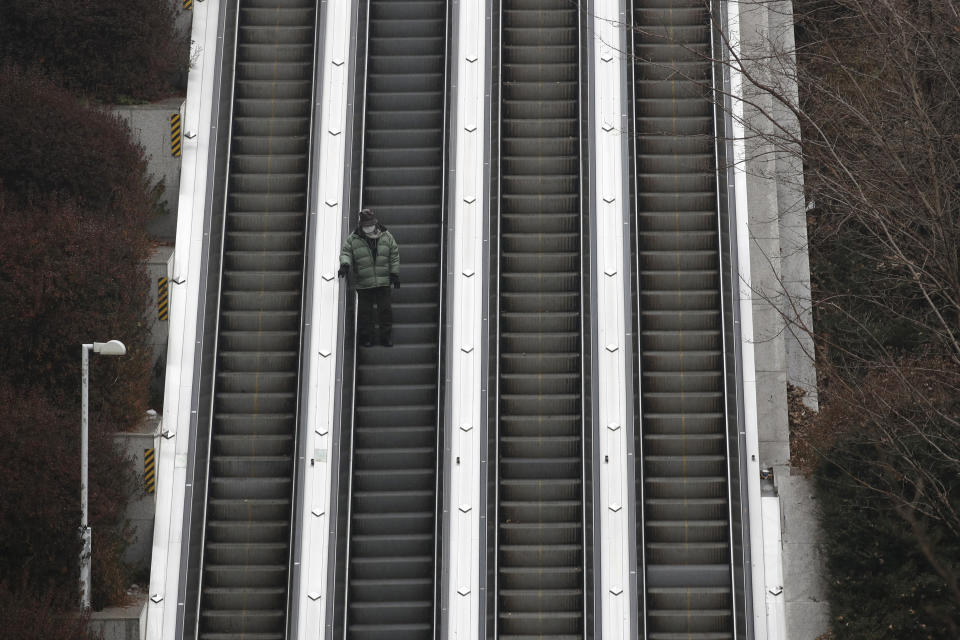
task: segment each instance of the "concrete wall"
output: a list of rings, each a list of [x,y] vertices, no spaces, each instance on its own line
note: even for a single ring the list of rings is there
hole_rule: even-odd
[[[134,431],[114,434],[114,441],[124,456],[129,459],[137,474],[137,483],[125,511],[125,516],[133,530],[134,538],[133,542],[127,549],[124,556],[124,561],[131,564],[137,569],[146,570],[150,567],[152,548],[153,525],[155,510],[155,493],[146,493],[143,486],[144,468],[144,450],[157,446],[155,433],[160,419],[156,416],[147,416]]]
[[[159,320],[158,309],[158,277],[170,277],[168,267],[173,251],[173,246],[157,246],[149,258],[146,266],[150,290],[148,308],[146,314],[146,319],[149,324],[150,333],[149,342],[153,350],[154,361],[166,358],[166,349],[169,330],[169,320]],[[172,289],[176,285],[168,280],[168,303]],[[151,408],[161,412],[162,406],[151,406]],[[164,379],[162,375],[157,382],[162,385]],[[162,392],[160,396],[162,402]]]
[[[790,138],[799,132],[798,122],[787,106],[746,83],[747,177],[751,241],[750,267],[754,293],[753,310],[758,401],[760,467],[772,468],[781,506],[784,591],[788,638],[792,640],[814,640],[830,627],[817,507],[811,480],[791,469],[787,393],[787,383],[806,390],[805,402],[813,409],[817,408],[816,381],[813,354],[809,269],[802,168]],[[788,0],[748,0],[739,3],[741,14],[741,52],[750,73],[796,105],[797,88],[790,80],[793,57],[782,53],[793,51],[792,3]]]
[[[151,221],[148,226],[149,233],[157,240],[171,243],[175,240],[176,228],[176,211],[179,190],[180,158],[171,156],[170,145],[170,115],[179,112],[184,98],[172,98],[151,104],[124,106],[114,106],[113,111],[129,123],[133,140],[142,146],[148,159],[148,169],[155,179],[164,183],[163,201],[166,209],[165,213]]]

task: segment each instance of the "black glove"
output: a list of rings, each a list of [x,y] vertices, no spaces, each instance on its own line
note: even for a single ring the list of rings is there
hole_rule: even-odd
[[[348,274],[350,270],[350,266],[347,264],[341,264],[337,274],[339,278],[344,278]]]
[[[398,274],[391,273],[389,277],[394,289],[400,289],[400,279]]]

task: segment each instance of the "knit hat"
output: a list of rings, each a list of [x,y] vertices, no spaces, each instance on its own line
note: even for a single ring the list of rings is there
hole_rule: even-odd
[[[365,226],[375,225],[379,222],[376,217],[370,209],[364,209],[360,211],[359,220],[360,227]]]

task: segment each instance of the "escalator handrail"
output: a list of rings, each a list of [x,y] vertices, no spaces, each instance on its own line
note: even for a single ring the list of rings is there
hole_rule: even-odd
[[[226,151],[223,181],[224,188],[223,207],[220,234],[219,272],[217,278],[217,301],[215,311],[215,324],[213,332],[213,356],[211,366],[211,385],[209,415],[209,420],[206,426],[208,444],[206,453],[205,476],[203,483],[203,509],[199,559],[194,630],[195,635],[199,637],[206,544],[209,500],[210,466],[212,454],[212,440],[216,400],[220,323],[222,300],[222,285],[223,281],[226,222],[231,171],[230,171],[236,90],[240,11],[240,0],[236,0],[237,7],[235,16],[232,58],[232,68],[229,107],[229,124],[226,136]]]
[[[632,365],[635,369],[635,393],[637,409],[634,458],[638,471],[635,483],[636,487],[637,533],[637,597],[640,604],[639,609],[638,630],[641,637],[646,637],[647,618],[648,614],[647,603],[646,571],[647,561],[646,554],[645,481],[645,466],[641,392],[643,384],[640,369],[642,342],[641,330],[642,326],[642,310],[640,276],[639,174],[636,158],[638,154],[636,127],[637,117],[636,60],[637,56],[635,16],[633,0],[630,4],[629,16],[630,78],[629,84],[630,120],[628,127],[632,156],[633,198],[631,216],[633,227],[632,238],[634,247],[633,266],[636,279],[633,285],[635,300],[637,356]]]
[[[446,346],[444,326],[444,312],[447,296],[444,280],[448,258],[447,251],[447,225],[448,205],[447,201],[448,171],[450,160],[448,147],[451,93],[449,83],[453,61],[451,54],[451,22],[453,14],[450,10],[450,3],[444,2],[444,65],[442,109],[440,211],[438,285],[437,382],[435,429],[436,434],[434,472],[435,477],[434,504],[434,587],[432,619],[433,623],[433,637],[437,638],[440,627],[439,612],[439,603],[442,597],[442,563],[443,498],[442,500],[444,415],[445,382]]]
[[[492,214],[495,221],[495,229],[490,230],[496,233],[498,238],[495,260],[495,269],[490,275],[498,294],[493,299],[494,309],[491,310],[491,319],[495,326],[491,363],[495,368],[491,388],[494,400],[490,405],[493,411],[492,419],[489,424],[496,434],[491,440],[495,449],[488,457],[496,479],[493,483],[493,549],[492,560],[494,566],[487,572],[492,580],[493,610],[490,618],[492,623],[492,638],[499,638],[499,605],[500,493],[500,441],[499,437],[500,417],[500,378],[501,346],[500,342],[501,328],[501,282],[502,266],[500,240],[502,224],[502,196],[503,174],[502,162],[503,80],[503,0],[494,0],[498,6],[497,45],[497,76],[494,82],[498,88],[496,109],[497,135],[494,142],[497,161],[497,174],[494,178],[496,191],[496,204],[491,203]]]
[[[357,341],[358,307],[354,290],[353,325],[353,345],[347,345],[348,337],[344,333],[342,350],[352,347],[352,360],[353,366],[350,372],[349,388],[352,389],[349,413],[350,442],[351,450],[347,456],[348,465],[346,498],[344,568],[343,585],[343,640],[349,640],[349,625],[350,577],[352,526],[355,434],[356,424],[356,398],[358,339]],[[366,22],[364,30],[363,88],[361,94],[363,101],[360,119],[360,151],[357,204],[357,211],[361,210],[363,205],[363,189],[365,157],[368,79],[369,71],[370,7],[372,0],[365,0],[366,12]],[[350,233],[351,212],[346,210],[343,214],[346,223],[341,235],[345,236]],[[351,295],[346,287],[342,287],[345,297]],[[348,383],[344,374],[343,385]],[[341,435],[341,443],[345,439]]]
[[[735,432],[738,442],[742,444],[741,434],[746,432],[744,411],[743,374],[740,310],[737,303],[740,271],[735,225],[729,225],[730,216],[728,212],[729,237],[725,247],[722,236],[723,209],[730,204],[722,199],[720,158],[726,156],[726,149],[721,150],[733,133],[727,133],[726,121],[721,125],[717,116],[718,106],[725,114],[730,112],[726,107],[726,99],[730,97],[723,80],[717,77],[717,61],[725,59],[721,52],[722,43],[716,40],[717,30],[727,33],[726,2],[712,0],[710,4],[710,45],[713,115],[715,173],[717,238],[720,264],[721,285],[719,289],[722,348],[723,357],[724,412],[728,514],[728,528],[731,599],[731,619],[734,638],[738,635],[738,618],[737,593],[742,591],[744,608],[743,614],[746,637],[752,637],[753,616],[749,612],[753,609],[751,592],[753,588],[751,581],[744,579],[742,589],[738,589],[734,553],[734,523],[733,464],[737,465],[739,475],[741,475],[744,452],[739,444],[736,460],[731,450],[730,395],[728,376],[727,354],[732,348],[734,355],[735,386],[732,392],[736,395],[736,419]],[[741,530],[747,530],[749,539],[749,521],[744,522],[743,513],[749,511],[749,498],[745,501],[743,488],[751,483],[749,476],[746,483],[739,477],[740,495],[736,496],[740,509]],[[725,248],[730,257],[731,271],[730,300],[724,296],[722,258]],[[729,304],[734,325],[730,328],[733,344],[728,344],[725,310]],[[745,571],[749,565],[749,544],[743,544]],[[745,193],[734,196],[745,198]]]
[[[588,198],[583,197],[589,169],[584,159],[590,157],[588,126],[583,117],[586,88],[590,86],[583,80],[588,71],[584,66],[585,47],[582,42],[585,32],[583,21],[584,11],[578,2],[577,7],[577,115],[579,130],[579,194],[578,198],[580,230],[580,288],[579,292],[580,310],[580,379],[581,392],[580,407],[581,416],[580,447],[581,469],[581,601],[581,632],[583,638],[588,638],[587,627],[591,596],[588,592],[588,556],[587,535],[588,523],[592,521],[592,511],[588,512],[589,506],[593,504],[592,495],[588,501],[588,486],[593,488],[593,482],[587,483],[587,473],[592,473],[592,462],[586,455],[587,430],[592,428],[592,415],[588,415],[587,399],[591,397],[590,378],[587,370],[592,334],[591,328],[587,324],[586,311],[589,307],[589,294],[593,292],[584,285],[591,277],[590,252],[583,249],[590,241],[589,228],[592,217]]]

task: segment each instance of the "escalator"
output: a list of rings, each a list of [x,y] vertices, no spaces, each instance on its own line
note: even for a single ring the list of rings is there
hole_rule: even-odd
[[[637,476],[643,478],[643,547],[637,555],[645,558],[646,631],[650,639],[722,640],[734,637],[724,382],[724,358],[713,102],[711,92],[711,19],[703,0],[633,0],[635,147],[638,269],[642,435],[642,461]]]
[[[346,637],[361,639],[400,639],[433,638],[435,620],[439,369],[442,260],[446,38],[446,3],[442,0],[371,0],[369,18],[362,201],[394,235],[400,247],[402,288],[393,291],[394,347],[361,348],[357,353],[350,523]]]
[[[235,83],[223,247],[218,340],[198,634],[207,639],[243,637],[266,640],[285,636],[298,382],[309,135],[314,52],[314,0],[241,0],[239,8]]]
[[[584,585],[582,393],[580,149],[579,130],[579,37],[577,5],[566,0],[502,0],[501,153],[499,351],[497,622],[499,638],[582,638],[584,633]]]

